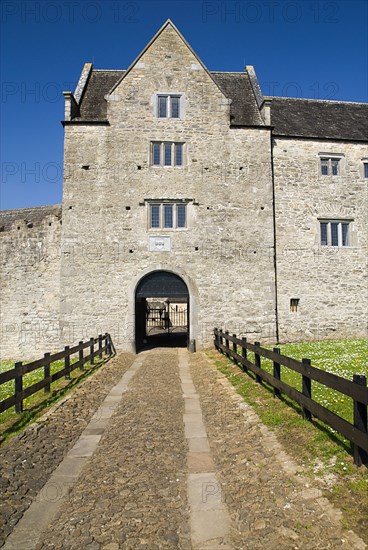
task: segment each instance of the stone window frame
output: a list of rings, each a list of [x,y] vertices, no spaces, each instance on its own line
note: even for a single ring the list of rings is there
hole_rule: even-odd
[[[321,247],[346,248],[351,248],[353,239],[352,234],[352,225],[354,220],[350,219],[334,218],[318,218],[319,226],[319,244]],[[347,227],[345,235],[344,233],[343,227]]]
[[[319,165],[318,170],[319,176],[323,178],[328,177],[333,177],[335,178],[341,176],[343,171],[344,165],[344,155],[341,153],[322,152],[318,154],[319,160]],[[337,173],[333,173],[335,165],[337,168]],[[327,167],[327,173],[324,173],[323,167]]]
[[[186,103],[185,99],[185,95],[183,92],[163,91],[158,91],[153,96],[153,114],[157,121],[179,121],[184,120]],[[159,116],[159,97],[175,98],[179,98],[179,117],[171,117],[172,110],[171,103],[172,102],[168,101],[167,106],[167,116]]]
[[[147,210],[147,226],[149,231],[184,231],[188,229],[188,208],[189,200],[167,199],[162,200],[146,200]],[[172,206],[172,223],[166,224],[165,219],[166,214],[165,213],[166,207]],[[152,223],[153,208],[157,211],[158,207],[158,225],[153,226]],[[179,225],[179,209],[184,209],[185,215],[185,223]]]
[[[183,168],[186,164],[186,146],[185,142],[173,141],[162,141],[156,140],[150,142],[150,166],[154,168],[172,168],[179,169]],[[171,163],[166,165],[165,161],[165,151],[167,145],[171,145]],[[159,145],[160,149],[160,154],[159,163],[155,163],[155,146]],[[180,146],[181,154],[181,163],[177,165],[177,156],[178,146]]]

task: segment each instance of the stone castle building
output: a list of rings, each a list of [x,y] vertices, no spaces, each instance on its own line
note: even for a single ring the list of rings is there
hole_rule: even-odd
[[[263,96],[253,67],[247,66],[243,73],[209,72],[175,27],[169,20],[127,70],[99,70],[86,63],[74,94],[65,91],[65,155],[63,204],[0,212],[1,272],[1,358],[34,356],[109,331],[117,349],[134,350],[146,342],[147,304],[182,303],[187,311],[186,338],[198,347],[211,343],[213,327],[218,326],[264,342],[367,336],[367,268],[368,104]]]

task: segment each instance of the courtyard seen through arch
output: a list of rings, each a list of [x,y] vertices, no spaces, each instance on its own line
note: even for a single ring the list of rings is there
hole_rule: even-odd
[[[177,275],[168,271],[154,271],[143,277],[136,288],[135,297],[135,337],[136,351],[157,347],[187,347],[189,342],[189,292],[186,283]]]

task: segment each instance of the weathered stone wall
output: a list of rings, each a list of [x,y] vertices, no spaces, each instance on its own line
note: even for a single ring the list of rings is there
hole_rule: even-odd
[[[368,197],[367,180],[363,178],[363,158],[367,156],[366,144],[277,138],[274,153],[276,208],[278,298],[281,341],[294,341],[349,337],[367,336],[367,215]],[[346,247],[320,246],[319,218],[334,220],[352,220],[350,227],[350,245]],[[340,176],[321,176],[319,153],[341,154]],[[290,298],[300,298],[298,312],[290,312]]]
[[[199,346],[212,341],[212,329],[216,325],[247,333],[250,338],[274,339],[275,321],[273,261],[272,187],[271,182],[269,129],[229,129],[229,102],[179,36],[168,26],[147,50],[110,97],[107,114],[110,127],[71,125],[66,127],[65,152],[66,169],[63,204],[63,245],[74,249],[72,256],[63,255],[61,275],[61,315],[69,338],[72,324],[75,338],[79,339],[82,330],[93,333],[98,330],[111,332],[119,348],[131,348],[134,338],[134,290],[142,276],[157,269],[167,269],[183,277],[190,290],[191,337],[196,339]],[[183,230],[148,230],[148,199],[188,199],[188,228]],[[185,141],[185,162],[183,167],[154,167],[150,165],[150,141]],[[182,120],[158,119],[153,112],[156,92],[184,93],[185,112]],[[149,251],[149,234],[170,236],[171,251]],[[91,259],[85,261],[87,248]]]
[[[1,264],[0,273],[0,359],[11,358],[21,360],[28,358],[38,358],[48,351],[52,352],[60,349],[59,321],[61,233],[61,222],[58,216],[48,215],[38,223],[31,224],[24,220],[21,209],[19,212],[19,219],[15,219],[10,226],[0,233]]]

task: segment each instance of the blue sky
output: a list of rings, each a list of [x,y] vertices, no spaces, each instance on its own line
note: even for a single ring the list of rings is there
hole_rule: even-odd
[[[368,2],[357,0],[303,0],[187,1],[51,0],[1,0],[1,178],[0,209],[7,209],[61,203],[62,197],[63,129],[59,121],[63,118],[64,101],[62,91],[74,89],[84,62],[92,62],[99,69],[126,69],[165,21],[170,17],[209,70],[242,71],[245,65],[254,66],[264,94],[364,102],[368,100]]]

